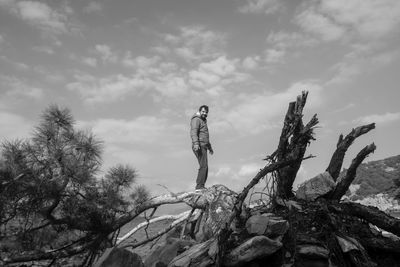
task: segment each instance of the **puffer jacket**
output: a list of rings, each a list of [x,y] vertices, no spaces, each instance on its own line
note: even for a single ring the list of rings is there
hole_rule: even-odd
[[[192,116],[191,121],[191,128],[190,133],[192,141],[193,146],[197,144],[203,146],[210,146],[209,135],[208,127],[207,124],[207,120],[203,120],[200,116],[200,115],[199,111]]]

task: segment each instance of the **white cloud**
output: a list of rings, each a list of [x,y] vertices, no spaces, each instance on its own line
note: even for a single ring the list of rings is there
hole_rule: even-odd
[[[1,75],[0,78],[0,84],[9,89],[5,91],[5,96],[18,97],[24,97],[34,99],[41,99],[43,96],[43,89],[35,87],[31,85],[29,85],[24,81],[15,77],[9,76],[5,76]]]
[[[211,96],[216,96],[220,93],[224,91],[224,88],[232,84],[242,82],[248,79],[249,75],[239,72],[237,69],[240,63],[240,59],[227,59],[226,56],[221,56],[216,59],[208,62],[200,63],[197,69],[189,72],[189,82],[191,85],[209,92]]]
[[[247,70],[252,70],[257,69],[259,65],[260,57],[258,56],[249,56],[245,58],[244,58],[242,62],[242,66]]]
[[[87,65],[92,67],[96,67],[97,65],[97,60],[96,58],[88,57],[84,57],[82,60],[83,63]]]
[[[379,124],[383,124],[390,123],[396,121],[400,119],[400,112],[394,113],[388,112],[384,114],[374,114],[361,117],[357,118],[358,119],[353,120],[353,123],[364,124],[374,123]]]
[[[295,100],[297,96],[304,90],[308,91],[311,96],[308,100],[307,105],[309,109],[315,108],[322,104],[322,89],[320,85],[312,82],[305,81],[292,84],[286,91],[275,93],[267,93],[242,95],[237,104],[236,103],[232,109],[227,111],[224,117],[219,119],[220,123],[225,122],[227,126],[226,129],[229,129],[228,124],[232,127],[241,135],[247,135],[256,134],[269,129],[277,127],[281,127],[282,117],[286,110],[288,103]]]
[[[324,41],[332,41],[339,40],[346,33],[346,29],[341,25],[336,24],[334,20],[330,17],[325,14],[321,13],[313,6],[312,6],[299,13],[296,17],[296,22],[306,31],[317,35]]]
[[[260,13],[271,14],[283,8],[282,2],[278,0],[247,0],[245,5],[241,6],[238,8],[239,12],[244,13]]]
[[[116,53],[107,45],[103,44],[97,44],[95,47],[95,52],[102,58],[103,62],[110,62],[114,63],[117,62],[118,57]]]
[[[103,9],[103,7],[101,3],[94,1],[90,1],[83,9],[84,12],[87,13],[100,13]]]
[[[51,55],[55,53],[53,49],[54,48],[52,48],[48,46],[34,46],[36,47],[31,48],[35,51],[43,53],[47,53],[47,54]]]
[[[90,103],[112,102],[117,101],[128,95],[135,95],[149,87],[153,86],[153,82],[145,78],[135,77],[128,77],[120,74],[111,76],[104,78],[99,78],[86,74],[81,75],[75,75],[75,82],[69,83],[67,86],[68,89],[77,92],[81,95],[85,102]]]
[[[260,162],[259,164],[253,163],[249,163],[241,166],[238,173],[241,176],[249,177],[251,176],[255,176],[260,170],[263,166]]]
[[[352,28],[364,37],[373,38],[379,38],[393,31],[397,31],[400,21],[400,2],[391,0],[355,0],[351,1],[341,0],[323,0],[321,3],[321,11],[332,17],[338,24],[342,24]]]
[[[168,126],[166,119],[149,116],[142,116],[133,120],[113,119],[100,119],[93,122],[88,122],[83,125],[90,126],[95,134],[108,143],[143,144],[143,143],[150,144],[159,142],[163,139],[163,132],[165,132]]]
[[[220,56],[222,53],[222,49],[225,44],[226,35],[220,32],[208,30],[201,26],[188,26],[186,27],[181,27],[179,35],[172,35],[170,34],[164,35],[164,40],[166,43],[171,45],[175,54],[189,62],[210,58],[214,58]]]
[[[7,9],[11,13],[15,15],[24,21],[33,26],[40,29],[45,32],[53,34],[60,34],[70,32],[74,28],[68,17],[74,12],[69,6],[65,5],[57,9],[55,9],[43,2],[35,1],[22,1],[8,0],[6,1],[0,1],[0,7]]]
[[[314,38],[313,38],[297,32],[291,32],[279,31],[277,32],[273,32],[269,33],[266,40],[268,44],[270,44],[279,49],[285,49],[289,47],[308,46],[312,46],[318,43],[317,42]]]
[[[143,56],[139,56],[134,58],[132,56],[132,52],[128,51],[122,60],[122,62],[125,66],[130,67],[134,67],[138,69],[138,70],[143,69],[147,69],[151,67],[155,67],[158,62],[159,64],[160,59],[158,56],[148,57]]]
[[[344,58],[339,62],[333,65],[331,69],[335,72],[333,76],[326,84],[329,85],[334,85],[353,81],[355,77],[361,74],[371,72],[380,68],[398,59],[400,54],[400,50],[398,49],[394,50],[382,51],[381,52],[379,47],[374,49],[367,45],[352,45],[353,50],[344,56]]]
[[[0,142],[4,141],[5,140],[14,140],[20,138],[24,138],[28,137],[29,134],[32,127],[30,121],[19,115],[0,111]]]
[[[268,63],[278,63],[283,61],[283,58],[286,52],[284,51],[286,50],[268,49],[265,52],[265,61]]]
[[[358,35],[365,38],[374,39],[378,39],[393,33],[397,32],[400,22],[400,2],[391,0],[355,0],[351,1],[341,0],[322,0],[318,1],[308,1],[297,15],[295,21],[306,31],[315,34],[325,41],[333,41],[345,37],[345,34]]]

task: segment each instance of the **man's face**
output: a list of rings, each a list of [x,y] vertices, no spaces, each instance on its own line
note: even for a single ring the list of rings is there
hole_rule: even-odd
[[[206,119],[208,114],[208,111],[204,108],[203,107],[200,111],[200,116],[202,119]]]

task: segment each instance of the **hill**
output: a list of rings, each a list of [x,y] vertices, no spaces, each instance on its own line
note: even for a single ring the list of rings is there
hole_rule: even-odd
[[[367,162],[360,165],[357,170],[357,175],[345,197],[346,198],[352,201],[362,203],[362,204],[376,206],[383,210],[400,210],[400,206],[398,200],[400,193],[400,188],[397,184],[400,180],[400,155],[391,157],[380,160]],[[341,176],[345,174],[347,170],[342,170]]]

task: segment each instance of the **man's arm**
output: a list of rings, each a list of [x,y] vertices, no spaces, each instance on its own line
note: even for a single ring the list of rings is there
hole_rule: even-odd
[[[200,119],[198,118],[193,118],[191,121],[191,129],[190,133],[194,150],[197,151],[199,148],[199,136],[198,136],[200,125]]]

